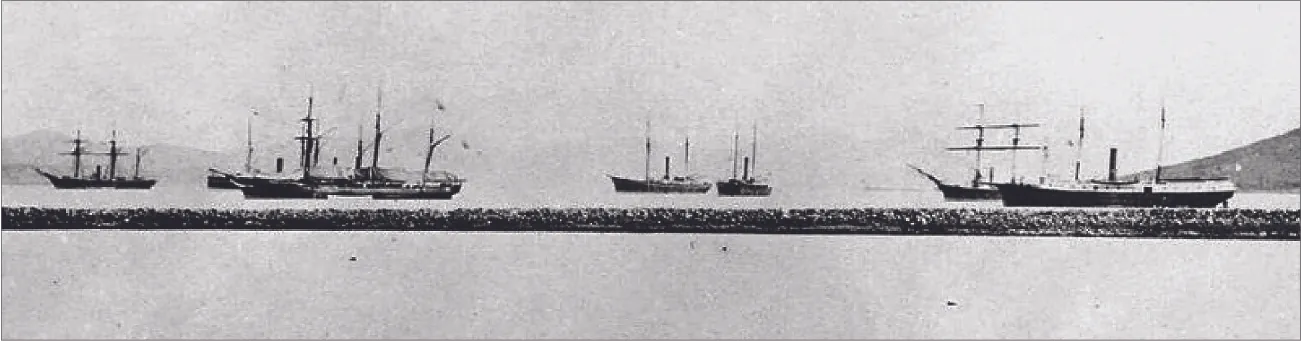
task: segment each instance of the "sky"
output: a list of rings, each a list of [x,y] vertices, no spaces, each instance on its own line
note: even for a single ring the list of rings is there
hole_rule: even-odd
[[[1076,154],[1065,142],[1077,138],[1081,107],[1086,115],[1085,174],[1105,174],[1107,146],[1121,148],[1121,171],[1150,169],[1157,159],[1160,107],[1167,108],[1164,161],[1172,163],[1210,155],[1301,127],[1301,9],[1296,2],[1231,2],[192,2],[3,2],[2,136],[10,137],[42,129],[106,137],[113,128],[126,140],[232,151],[242,147],[250,111],[259,111],[253,137],[266,149],[288,148],[309,94],[331,137],[350,144],[362,124],[370,127],[381,88],[386,125],[422,131],[431,123],[474,148],[444,148],[439,165],[482,178],[539,180],[643,174],[645,121],[650,120],[656,173],[665,155],[680,159],[682,139],[692,138],[691,170],[717,178],[729,175],[732,133],[739,130],[747,143],[751,124],[759,126],[757,170],[779,183],[861,184],[874,178],[908,176],[905,163],[918,163],[949,177],[968,177],[975,158],[942,149],[974,142],[972,133],[953,129],[980,120],[976,104],[985,103],[984,123],[1040,123],[1043,127],[1025,130],[1024,142],[1049,145],[1049,164],[1019,163],[1020,171],[1066,173]],[[990,134],[990,143],[1008,144],[1010,134]],[[1039,161],[1039,154],[1019,153],[1020,162]],[[1006,168],[1009,155],[985,159]],[[400,165],[418,164],[418,158],[398,157]],[[446,104],[446,112],[435,112],[436,100]]]

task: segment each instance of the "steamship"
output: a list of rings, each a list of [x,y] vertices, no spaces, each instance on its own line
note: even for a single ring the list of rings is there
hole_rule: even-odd
[[[94,188],[115,189],[150,189],[157,183],[156,179],[141,177],[139,173],[141,158],[144,150],[137,147],[133,177],[117,177],[117,166],[118,156],[128,155],[117,148],[116,131],[112,131],[112,138],[109,142],[110,147],[107,153],[90,153],[82,145],[88,141],[81,139],[81,132],[77,131],[76,138],[72,141],[74,145],[73,151],[61,154],[73,156],[73,172],[71,176],[59,176],[34,167],[34,171],[47,179],[57,189],[90,189]],[[82,176],[81,172],[82,160],[82,155],[107,155],[109,159],[108,175],[103,174],[101,166],[97,165],[93,174],[88,176]]]
[[[734,134],[733,152],[732,159],[732,174],[731,178],[725,181],[719,181],[716,185],[719,196],[734,196],[765,197],[771,195],[772,189],[768,184],[761,183],[755,178],[750,176],[752,164],[752,159],[757,159],[757,125],[753,128],[752,137],[752,151],[750,157],[744,157],[741,177],[737,179],[737,166],[739,134]]]
[[[646,125],[646,131],[645,178],[640,180],[606,174],[611,180],[617,193],[654,193],[677,194],[696,194],[707,193],[711,186],[710,182],[698,180],[693,176],[689,175],[677,176],[672,176],[670,170],[670,159],[667,155],[664,160],[665,172],[662,178],[651,178],[650,173],[651,141],[649,134],[650,125],[649,120]],[[688,137],[685,147],[684,164],[689,169],[690,142]]]
[[[996,185],[1000,192],[1004,206],[1011,207],[1037,206],[1042,207],[1185,207],[1210,208],[1225,204],[1236,193],[1236,186],[1226,177],[1188,178],[1162,178],[1160,161],[1151,180],[1141,181],[1137,179],[1119,180],[1116,176],[1117,148],[1110,148],[1108,178],[1104,180],[1046,182],[1035,184],[1014,182]],[[1161,131],[1164,136],[1165,120],[1165,107],[1161,107]],[[1158,150],[1158,160],[1162,153],[1163,147]]]

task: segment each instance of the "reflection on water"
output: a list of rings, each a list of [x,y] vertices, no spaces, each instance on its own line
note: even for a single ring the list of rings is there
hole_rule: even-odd
[[[373,200],[366,198],[334,198],[326,200],[245,200],[238,191],[182,187],[160,187],[147,191],[113,190],[56,190],[43,185],[0,186],[0,205],[72,208],[136,208],[140,207],[169,208],[262,209],[287,208],[325,208],[348,209],[371,208],[410,209],[501,208],[568,207],[623,208],[656,207],[667,208],[832,208],[879,207],[902,208],[999,208],[1002,204],[996,201],[946,202],[937,190],[893,190],[831,189],[820,191],[777,190],[767,198],[721,197],[714,193],[682,195],[616,193],[612,191],[563,195],[540,193],[485,193],[468,190],[451,200],[416,201],[404,200]],[[1238,193],[1230,202],[1232,208],[1301,209],[1301,193]]]

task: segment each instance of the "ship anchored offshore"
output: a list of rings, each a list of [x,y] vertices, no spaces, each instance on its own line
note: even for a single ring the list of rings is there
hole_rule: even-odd
[[[117,176],[118,157],[127,154],[119,150],[116,131],[112,131],[112,137],[109,141],[109,151],[104,153],[96,153],[88,152],[83,146],[87,141],[82,139],[79,129],[73,142],[74,146],[72,151],[60,154],[73,156],[73,172],[71,176],[59,176],[34,167],[34,170],[47,179],[57,189],[89,189],[93,188],[116,189],[150,189],[157,183],[156,179],[141,177],[139,171],[143,149],[138,148],[135,157],[135,165],[132,177],[121,177]],[[97,165],[92,175],[82,176],[81,172],[83,155],[107,155],[109,158],[108,175],[103,174],[101,167]]]
[[[700,194],[707,193],[711,186],[710,182],[698,180],[691,175],[673,176],[670,171],[670,159],[667,155],[664,160],[665,172],[663,177],[659,179],[652,178],[650,174],[650,165],[652,145],[650,135],[650,120],[646,122],[645,163],[645,178],[640,180],[606,174],[611,180],[617,193],[653,193],[676,194]],[[685,144],[684,164],[689,172],[690,141],[688,137]]]
[[[743,158],[742,176],[737,179],[737,164],[738,154],[739,134],[734,133],[734,137],[732,155],[732,173],[731,178],[725,181],[719,181],[716,185],[719,196],[738,196],[765,197],[771,195],[772,189],[768,184],[760,183],[756,178],[751,176],[751,168],[757,161],[757,125],[755,125],[752,131],[752,141],[751,156]]]
[[[429,127],[429,137],[421,178],[417,183],[391,178],[379,165],[380,146],[383,134],[382,123],[382,89],[377,94],[377,103],[372,161],[369,168],[361,168],[364,149],[359,139],[355,165],[351,176],[340,177],[320,176],[312,173],[319,160],[320,136],[315,134],[315,123],[318,119],[312,117],[312,98],[309,96],[307,116],[301,120],[304,124],[304,134],[294,138],[300,142],[300,164],[302,168],[302,176],[296,179],[257,179],[249,180],[233,177],[229,177],[240,189],[246,198],[271,199],[324,199],[335,196],[350,197],[370,197],[374,199],[450,199],[460,192],[465,180],[449,172],[429,170],[435,148],[452,136],[446,135],[435,140],[433,127]],[[439,101],[436,108],[441,112],[446,109]]]
[[[1145,182],[1138,179],[1118,180],[1116,174],[1117,148],[1110,148],[1108,177],[1104,180],[1078,181],[1079,161],[1076,162],[1076,181],[1048,182],[1043,181],[1039,184],[1013,183],[995,184],[1000,192],[1004,206],[1013,207],[1037,206],[1044,207],[1187,207],[1210,208],[1225,204],[1236,193],[1236,187],[1228,177],[1188,178],[1163,177],[1161,164],[1164,151],[1164,134],[1166,123],[1166,108],[1162,103],[1157,163],[1153,177]],[[1080,149],[1083,144],[1083,117],[1081,117]]]

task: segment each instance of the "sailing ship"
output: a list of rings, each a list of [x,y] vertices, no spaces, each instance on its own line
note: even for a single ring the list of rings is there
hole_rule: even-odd
[[[258,111],[253,111],[251,116],[247,120],[247,126],[246,131],[247,141],[246,155],[243,171],[238,173],[234,173],[212,168],[208,168],[209,174],[206,179],[207,187],[211,189],[240,189],[232,179],[238,179],[246,183],[253,183],[269,178],[271,176],[262,174],[260,170],[254,168],[253,164],[254,146],[252,138],[252,121],[253,117],[258,116]],[[277,174],[283,170],[283,159],[277,159]]]
[[[734,133],[734,138],[732,158],[732,174],[729,180],[716,182],[717,191],[720,196],[750,196],[755,197],[771,195],[772,189],[769,185],[761,183],[755,178],[750,176],[752,164],[752,158],[757,160],[757,125],[753,128],[752,139],[752,152],[750,157],[744,157],[741,177],[737,179],[737,166],[739,135]]]
[[[696,194],[707,193],[711,186],[710,182],[699,180],[690,175],[672,176],[670,170],[670,159],[667,155],[664,160],[665,171],[663,177],[657,179],[650,176],[651,141],[650,136],[650,123],[648,119],[646,126],[645,178],[640,180],[606,174],[611,180],[617,193],[654,193],[677,194],[692,193]],[[685,146],[684,164],[689,172],[690,143],[688,137]]]
[[[1158,161],[1153,177],[1146,182],[1137,179],[1119,180],[1116,176],[1117,148],[1110,148],[1109,171],[1106,180],[1066,181],[1035,184],[1023,183],[997,184],[1005,207],[1039,206],[1044,207],[1187,207],[1210,208],[1225,204],[1236,193],[1236,187],[1227,177],[1183,178],[1161,177],[1161,161],[1164,150],[1164,133],[1166,121],[1166,111],[1164,103],[1161,107],[1160,129],[1161,134],[1158,150]],[[1081,127],[1081,141],[1083,137],[1083,127]],[[1078,180],[1078,161],[1076,171]]]
[[[383,132],[381,124],[382,110],[382,95],[378,95],[374,145],[371,167],[361,168],[362,150],[360,141],[353,174],[347,177],[330,177],[313,175],[312,171],[319,157],[319,136],[314,133],[314,121],[318,120],[311,116],[310,103],[307,117],[301,120],[305,123],[304,135],[296,137],[301,145],[303,176],[297,179],[263,179],[249,183],[238,178],[232,179],[247,198],[268,199],[324,199],[335,196],[354,197],[370,197],[374,199],[450,199],[461,191],[464,180],[447,171],[429,171],[433,150],[452,136],[446,135],[438,139],[434,139],[434,129],[430,127],[424,167],[420,182],[411,182],[395,179],[387,175],[385,170],[378,167],[378,160]],[[445,109],[440,102],[437,108],[441,111]]]
[[[942,193],[945,199],[951,201],[973,201],[1000,200],[1000,192],[993,182],[994,176],[994,168],[990,166],[988,176],[981,174],[982,162],[982,152],[987,151],[1012,151],[1012,175],[1011,181],[1015,182],[1016,150],[1041,150],[1044,146],[1026,146],[1020,145],[1021,138],[1020,133],[1022,128],[1036,128],[1039,124],[1023,124],[1019,123],[987,125],[983,124],[985,104],[978,104],[980,115],[980,119],[975,126],[956,127],[960,130],[977,130],[976,146],[956,147],[946,148],[950,151],[976,151],[976,165],[970,185],[947,183],[916,166],[907,165],[932,182]],[[1013,129],[1014,133],[1011,146],[985,145],[985,130]]]
[[[60,176],[35,168],[36,172],[48,179],[53,186],[58,189],[80,189],[101,188],[124,189],[150,189],[157,183],[156,179],[140,177],[139,170],[143,149],[137,148],[134,171],[131,177],[117,177],[117,165],[118,157],[127,154],[119,150],[116,138],[116,131],[112,131],[112,137],[109,143],[109,151],[105,153],[90,153],[83,146],[87,141],[82,139],[79,129],[73,142],[74,146],[73,151],[61,154],[73,156],[73,172],[71,176]],[[95,171],[92,175],[83,177],[81,173],[81,159],[82,155],[107,155],[109,159],[108,175],[103,174],[101,166],[96,166]]]

